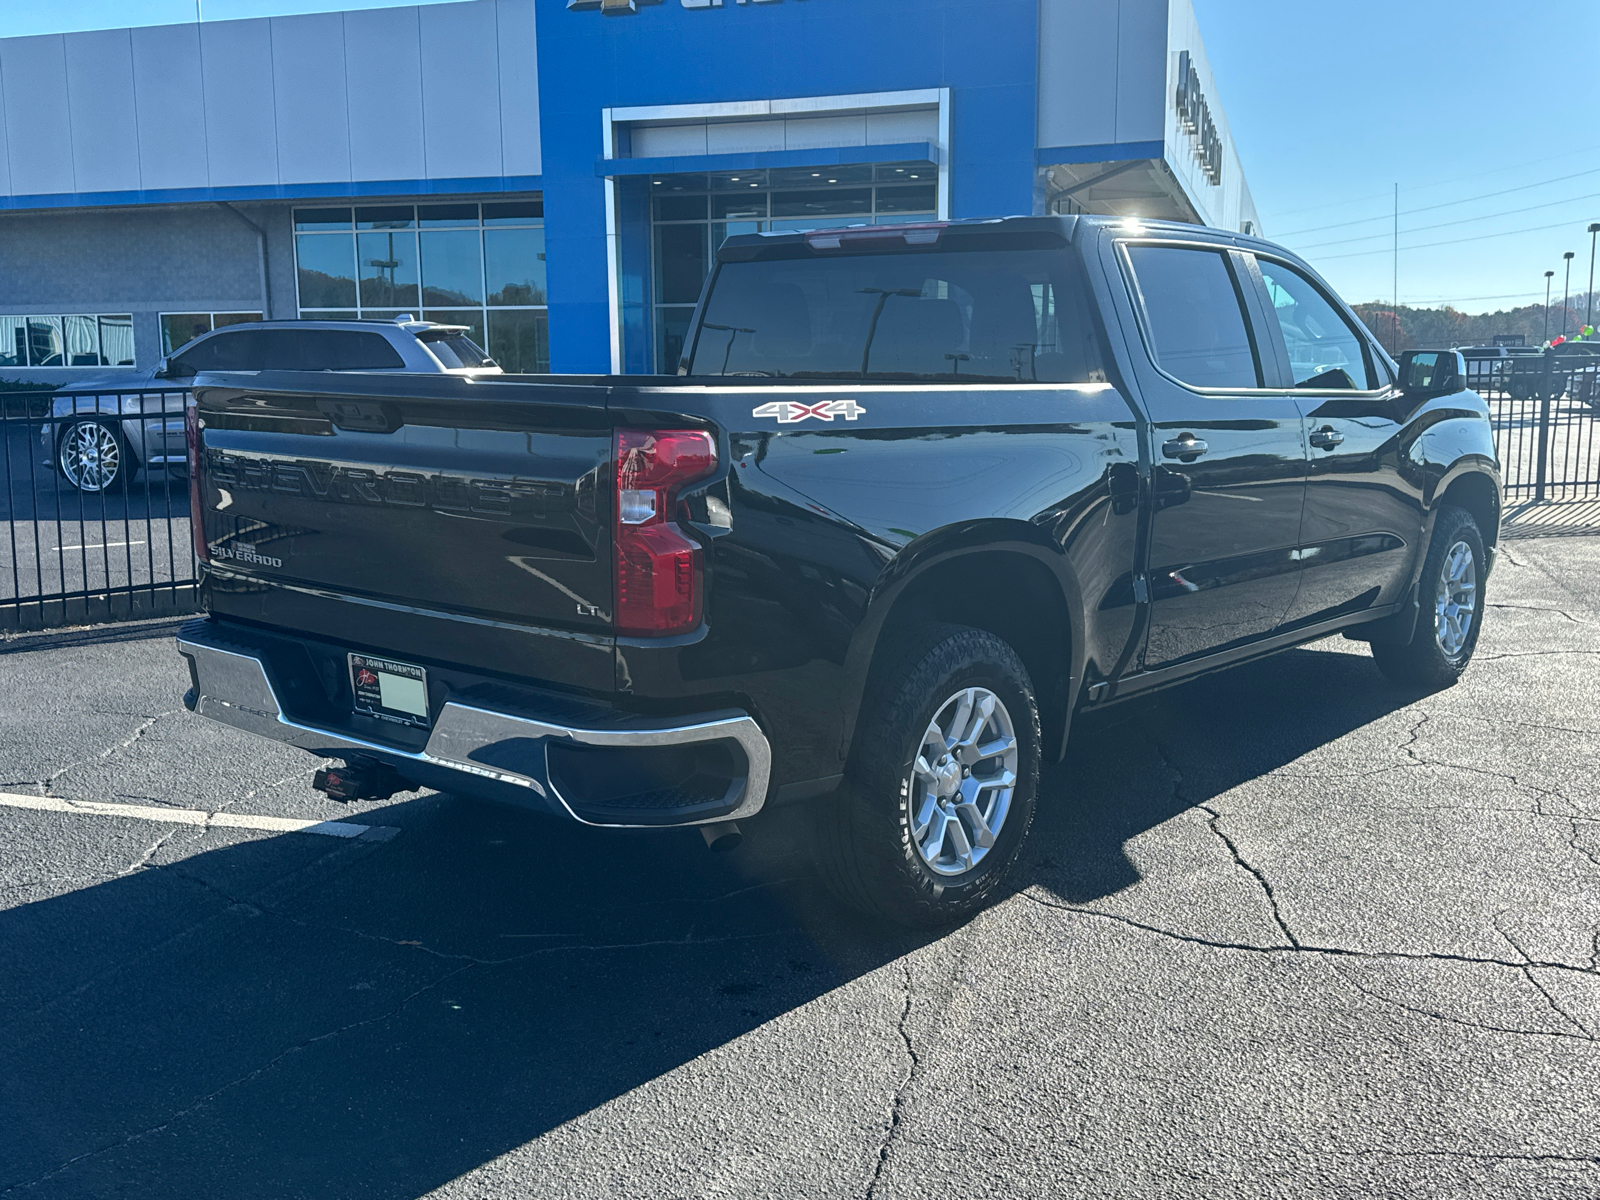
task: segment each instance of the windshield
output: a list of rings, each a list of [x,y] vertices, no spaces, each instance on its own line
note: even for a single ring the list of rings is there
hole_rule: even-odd
[[[753,375],[770,377],[1001,382],[1096,382],[1104,379],[1076,259],[1065,251],[973,251],[884,254],[722,264],[717,272],[689,362],[690,375]]]
[[[446,369],[475,368],[490,364],[491,360],[477,345],[464,335],[454,334],[449,336],[421,339]]]

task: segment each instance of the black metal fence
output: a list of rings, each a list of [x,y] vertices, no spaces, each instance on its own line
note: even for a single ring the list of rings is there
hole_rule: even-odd
[[[114,394],[77,391],[0,393],[0,433],[3,437],[3,473],[0,479],[0,630],[29,630],[187,612],[196,606],[196,572],[190,531],[183,415],[186,391],[131,388]],[[1467,358],[1468,381],[1489,403],[1504,478],[1508,513],[1514,522],[1531,502],[1600,500],[1600,356],[1556,350],[1491,358]]]
[[[0,432],[3,436],[3,472],[0,476],[0,629],[30,630],[181,613],[196,608],[196,574],[190,527],[182,390],[131,389],[113,394],[77,391],[0,393]]]
[[[1519,502],[1578,501],[1600,498],[1600,355],[1586,353],[1587,347],[1577,346],[1564,353],[1560,348],[1493,358],[1467,357],[1468,383],[1489,402],[1505,486],[1508,512]]]

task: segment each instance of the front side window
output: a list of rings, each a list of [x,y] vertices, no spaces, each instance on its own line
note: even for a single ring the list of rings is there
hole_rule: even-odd
[[[1076,261],[1069,254],[1004,250],[879,254],[722,264],[715,278],[690,364],[690,374],[859,379],[1079,383],[1104,379],[1097,345],[1084,305],[1084,288]]]
[[[1283,264],[1260,259],[1259,265],[1288,354],[1296,388],[1365,389],[1377,386],[1368,369],[1362,341],[1343,316],[1303,274]]]
[[[217,335],[198,342],[170,361],[169,375],[174,378],[188,378],[204,371],[241,371],[258,369],[259,348],[255,342],[255,331],[240,331]]]
[[[1136,245],[1128,249],[1157,363],[1174,378],[1197,387],[1243,389],[1260,388],[1262,384],[1239,290],[1225,252],[1172,246]]]
[[[162,313],[159,318],[162,338],[162,354],[169,356],[180,350],[192,340],[215,329],[235,324],[257,322],[264,318],[260,312],[222,312],[202,313]]]

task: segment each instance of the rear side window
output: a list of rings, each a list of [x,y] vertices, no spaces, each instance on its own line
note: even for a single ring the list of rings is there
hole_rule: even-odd
[[[490,361],[487,356],[470,338],[460,335],[444,337],[429,337],[420,339],[441,363],[447,369],[476,368]]]
[[[1308,278],[1288,266],[1262,259],[1257,261],[1287,350],[1295,387],[1339,389],[1365,389],[1379,386],[1369,370],[1363,341],[1347,320]]]
[[[1218,251],[1165,246],[1134,245],[1127,248],[1153,344],[1152,351],[1157,363],[1173,377],[1200,388],[1260,388],[1262,383],[1245,316],[1242,298],[1226,255]]]
[[[1105,379],[1076,258],[1065,252],[972,250],[727,263],[719,267],[689,364],[691,375],[993,382],[1097,382]]]
[[[402,369],[405,361],[381,334],[340,330],[254,329],[221,333],[199,343],[175,359],[175,375],[189,375],[201,372],[280,370],[340,371]]]
[[[404,363],[398,352],[381,334],[333,330],[271,330],[262,333],[272,340],[265,356],[276,369],[292,369],[320,371],[403,369]]]

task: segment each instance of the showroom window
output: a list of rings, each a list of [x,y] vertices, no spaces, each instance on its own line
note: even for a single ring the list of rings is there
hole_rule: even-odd
[[[305,318],[391,320],[404,312],[442,323],[468,326],[471,338],[510,373],[543,373],[549,370],[545,248],[542,198],[521,201],[295,209],[294,214],[299,315]]]
[[[162,356],[170,355],[195,338],[214,329],[236,324],[262,321],[261,312],[216,312],[212,313],[162,313],[159,317],[162,341]]]
[[[694,308],[717,248],[728,235],[806,229],[837,225],[902,223],[934,220],[937,209],[937,167],[931,164],[893,163],[720,172],[708,175],[669,175],[652,178],[652,266],[657,370],[675,372]]]
[[[73,314],[40,316],[0,316],[0,367],[133,367],[135,362],[132,316],[128,314]]]

